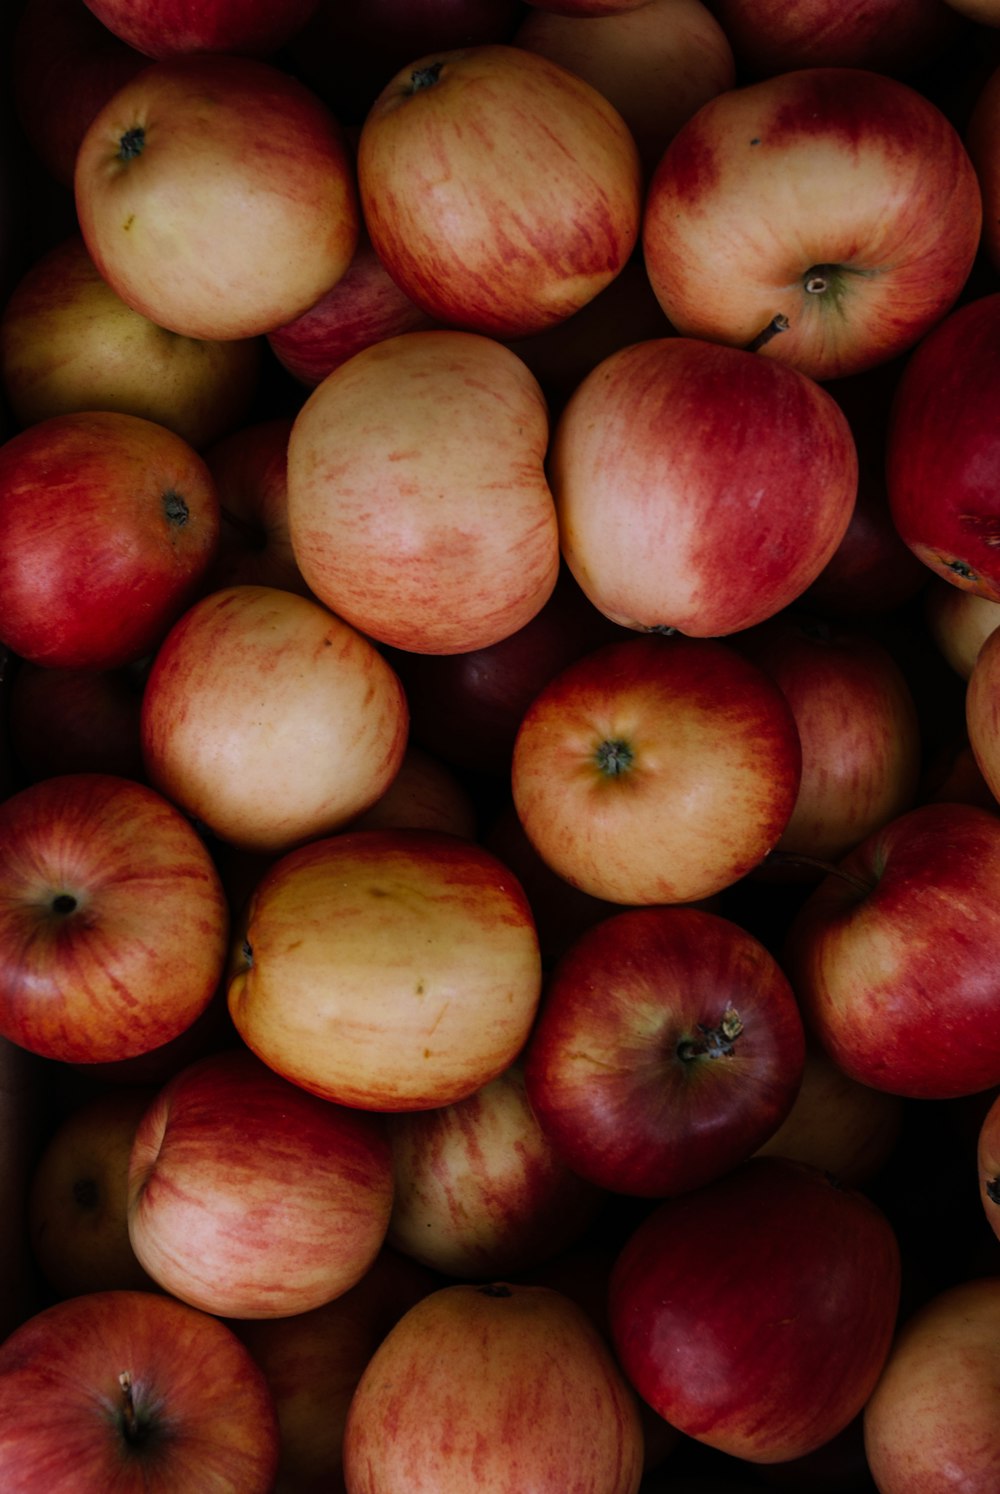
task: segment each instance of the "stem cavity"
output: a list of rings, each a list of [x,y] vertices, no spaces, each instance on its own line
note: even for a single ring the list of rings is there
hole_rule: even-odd
[[[678,1045],[677,1053],[682,1060],[687,1061],[701,1057],[713,1059],[735,1056],[735,1043],[744,1031],[741,1018],[735,1008],[727,1007],[718,1026],[714,1027],[698,1024],[697,1030],[700,1035],[698,1039],[686,1039]]]
[[[141,154],[145,146],[145,132],[142,126],[136,126],[129,129],[120,137],[117,155],[119,160],[126,162],[134,159]]]
[[[616,777],[628,771],[632,764],[634,755],[628,743],[620,739],[607,739],[600,744],[594,753],[595,760],[602,773],[609,777]]]

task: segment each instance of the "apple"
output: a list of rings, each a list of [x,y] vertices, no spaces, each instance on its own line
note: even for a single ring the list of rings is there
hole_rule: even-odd
[[[149,786],[106,774],[70,774],[48,779],[15,792],[0,807],[0,1032],[43,1057],[86,1063],[123,1059],[147,1052],[184,1032],[207,1007],[223,976],[229,933],[229,910],[210,853],[187,818]]]
[[[84,0],[89,9],[113,33],[140,52],[155,59],[193,53],[215,52],[268,55],[278,51],[295,36],[317,8],[318,0],[287,0],[279,7],[270,0],[204,0],[194,8],[184,0]]]
[[[997,725],[1000,705],[1000,640],[991,633],[981,645],[966,684],[965,701],[965,721],[969,745],[976,765],[994,801],[994,808],[1000,794],[1000,752],[997,745]]]
[[[246,424],[210,445],[203,454],[219,495],[221,518],[219,551],[206,579],[206,591],[244,584],[269,586],[311,596],[295,558],[288,526],[287,447],[294,416],[279,413]]]
[[[985,1217],[993,1233],[1000,1239],[1000,1096],[994,1096],[990,1101],[986,1113],[982,1118],[976,1140],[979,1193]]]
[[[858,0],[847,6],[840,0],[710,0],[711,8],[733,46],[744,80],[815,66],[861,67],[903,77],[935,62],[962,29],[956,12],[943,0]]]
[[[638,1494],[643,1462],[641,1422],[635,1400],[606,1343],[584,1309],[555,1289],[502,1283],[458,1283],[438,1288],[409,1309],[389,1332],[367,1364],[349,1408],[344,1439],[344,1473],[349,1494],[458,1494],[476,1488],[499,1494]]]
[[[794,601],[829,561],[848,527],[858,488],[858,454],[846,416],[830,394],[794,368],[698,338],[669,337],[646,339],[605,358],[582,380],[557,421],[549,455],[549,476],[559,519],[562,553],[576,580],[594,605],[617,622],[638,630],[674,629],[695,637],[728,635],[769,617]]]
[[[974,1494],[989,1494],[1000,1478],[1000,1445],[995,1416],[996,1392],[1000,1370],[996,1355],[1000,1321],[1000,1277],[993,1275],[950,1283],[916,1308],[902,1325],[889,1359],[864,1411],[864,1442],[869,1468],[881,1494],[943,1494],[948,1487]]]
[[[982,237],[982,249],[986,260],[993,270],[1000,268],[1000,228],[997,221],[1000,207],[1000,171],[996,159],[997,144],[1000,139],[1000,67],[993,56],[984,78],[977,81],[964,130],[964,143],[977,172],[982,194],[984,211]],[[1000,7],[996,13],[1000,25]]]
[[[101,772],[146,781],[140,741],[141,701],[148,661],[144,660],[112,670],[60,669],[17,660],[7,691],[7,717],[11,747],[23,780],[30,782],[64,773]]]
[[[980,26],[1000,26],[1000,4],[995,0],[947,0],[948,4],[961,15]]]
[[[529,1101],[521,1064],[517,1061],[473,1094],[446,1106],[389,1115],[388,1124],[393,1154],[395,1191],[387,1238],[388,1245],[448,1278],[486,1280],[521,1272],[551,1257],[583,1237],[604,1201],[604,1191],[578,1174],[557,1151]]]
[[[156,1290],[153,1282],[137,1261],[129,1239],[127,1219],[128,1164],[136,1128],[156,1092],[149,1087],[118,1087],[101,1090],[69,1111],[50,1136],[32,1171],[28,1201],[29,1236],[34,1260],[51,1290],[60,1298],[96,1291],[121,1289]]]
[[[11,1494],[44,1485],[53,1494],[78,1494],[82,1488],[116,1490],[123,1494],[162,1494],[196,1488],[203,1494],[270,1494],[278,1460],[278,1429],[274,1403],[262,1372],[227,1324],[160,1293],[123,1290],[85,1293],[39,1311],[0,1344],[0,1481]]]
[[[535,4],[528,8],[514,35],[513,44],[546,57],[585,78],[616,107],[637,142],[645,173],[649,175],[676,131],[705,101],[736,85],[736,67],[728,35],[703,0],[644,0],[636,5],[605,8],[597,13]]]
[[[0,1236],[0,1342],[41,1306],[41,1282],[31,1242],[28,1221],[28,1200],[32,1174],[49,1123],[47,1099],[43,1085],[44,1065],[36,1056],[5,1038],[0,1038],[0,1126],[5,1141],[0,1149],[0,1209],[6,1224]]]
[[[1000,1082],[1000,1038],[994,1037],[988,1014],[997,998],[1000,932],[995,885],[1000,874],[1000,816],[971,804],[926,803],[903,813],[870,835],[835,865],[798,909],[789,928],[782,961],[801,1004],[807,1025],[847,1076],[877,1089],[916,1099],[944,1099],[973,1093]]]
[[[916,89],[883,73],[849,67],[806,67],[724,92],[702,106],[671,140],[649,185],[642,228],[643,253],[654,291],[670,321],[681,334],[752,348],[822,380],[839,377],[888,361],[910,348],[953,307],[972,269],[979,243],[983,211],[978,178],[957,130],[940,108]]]
[[[947,662],[961,678],[968,681],[983,643],[1000,623],[1000,596],[995,600],[955,585],[937,576],[932,576],[922,593],[923,613],[929,634]]]
[[[34,262],[16,284],[0,318],[0,378],[12,413],[21,427],[70,411],[119,410],[160,423],[200,450],[246,420],[259,382],[261,345],[254,339],[214,342],[174,335],[128,307],[99,274],[79,235],[72,235]]]
[[[472,792],[455,771],[415,744],[409,741],[397,774],[379,799],[350,822],[350,829],[409,828],[435,830],[475,840],[479,830],[477,805]]]
[[[367,1271],[384,1243],[393,1194],[392,1156],[381,1117],[327,1103],[281,1077],[241,1046],[197,1060],[167,1081],[137,1124],[128,1167],[128,1234],[138,1260],[157,1284],[182,1301],[223,1317],[281,1317],[317,1307],[352,1287]]]
[[[590,83],[538,54],[511,45],[489,44],[434,52],[414,59],[387,82],[365,116],[358,140],[358,183],[362,213],[376,254],[408,297],[444,324],[499,337],[517,337],[553,325],[586,304],[621,271],[637,244],[641,222],[642,172],[636,143],[618,111]]]
[[[560,564],[556,511],[544,469],[550,428],[544,398],[534,376],[514,353],[490,337],[451,329],[407,333],[369,346],[332,372],[310,395],[295,417],[288,445],[288,517],[293,548],[302,575],[317,597],[346,621],[379,643],[418,652],[453,653],[489,646],[523,626],[541,609],[553,590]]]
[[[148,780],[216,836],[242,848],[277,853],[302,840],[335,830],[376,801],[393,780],[405,753],[408,725],[406,698],[396,675],[368,639],[313,599],[280,588],[245,584],[209,592],[178,619],[156,652],[145,686],[139,727]]]
[[[572,1170],[608,1191],[653,1198],[681,1193],[708,1183],[749,1157],[788,1116],[803,1077],[804,1033],[794,993],[775,959],[757,939],[727,918],[697,908],[657,907],[621,911],[596,924],[577,939],[549,974],[539,1014],[523,1054],[526,1096],[546,1138]]]
[[[196,595],[218,545],[220,521],[218,494],[203,459],[183,438],[154,421],[121,412],[101,411],[55,415],[14,435],[0,446],[0,640],[23,658],[46,667],[109,669],[132,663],[154,650],[175,620]]]
[[[152,63],[108,100],[88,127],[75,161],[74,190],[80,230],[98,270],[126,304],[168,330],[195,338],[224,340],[266,334],[305,311],[333,286],[350,265],[360,229],[353,165],[341,127],[329,110],[305,85],[268,61],[202,52]]]
[[[840,1186],[816,1168],[781,1158],[751,1158],[707,1186],[662,1202],[633,1230],[614,1264],[609,1287],[609,1316],[619,1362],[638,1393],[676,1428],[700,1442],[753,1464],[770,1464],[806,1455],[837,1435],[863,1408],[890,1351],[900,1298],[901,1264],[899,1243],[886,1215],[862,1192]]]
[[[911,353],[898,383],[887,434],[886,457],[887,489],[893,521],[901,537],[929,570],[952,584],[993,601],[1000,601],[1000,561],[996,558],[1000,521],[995,495],[1000,449],[992,418],[994,391],[1000,388],[1000,291],[973,298],[948,314]]]
[[[449,834],[419,829],[345,831],[286,853],[263,874],[234,939],[227,996],[234,1024],[246,1044],[281,1075],[328,1100],[360,1108],[394,1112],[442,1106],[471,1095],[512,1063],[525,1043],[541,993],[540,955],[530,907],[513,873],[480,845]]]
[[[593,896],[624,904],[691,902],[723,890],[760,864],[777,843],[794,808],[801,772],[801,748],[791,709],[776,683],[724,641],[650,634],[605,645],[565,668],[543,688],[525,714],[514,745],[511,776],[512,797],[525,832],[542,859],[560,876]]]

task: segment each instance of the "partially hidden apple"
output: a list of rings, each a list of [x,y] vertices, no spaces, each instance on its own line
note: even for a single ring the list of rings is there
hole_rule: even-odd
[[[1000,623],[1000,596],[995,600],[951,583],[938,576],[933,576],[922,592],[923,617],[930,635],[945,659],[960,677],[969,680],[982,645]]]
[[[278,51],[296,35],[317,9],[318,0],[287,0],[279,7],[270,0],[203,0],[194,8],[184,0],[84,0],[91,12],[113,33],[140,52],[154,59],[192,53],[219,52],[267,56]]]
[[[287,450],[293,415],[278,414],[247,423],[211,444],[203,454],[216,486],[220,507],[220,538],[218,552],[206,578],[205,591],[245,584],[269,586],[310,596],[293,551],[288,523]]]
[[[846,6],[839,0],[710,0],[711,9],[731,42],[743,78],[755,78],[813,66],[860,67],[903,77],[933,63],[944,48],[960,34],[962,24],[956,11],[944,0],[859,0]]]

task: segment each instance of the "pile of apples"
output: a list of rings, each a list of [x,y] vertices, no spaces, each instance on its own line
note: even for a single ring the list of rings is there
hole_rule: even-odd
[[[1000,1469],[1000,4],[993,0],[272,0],[21,0],[5,16],[0,168],[0,1480],[4,1494],[731,1494],[768,1488],[828,1494],[997,1494]]]

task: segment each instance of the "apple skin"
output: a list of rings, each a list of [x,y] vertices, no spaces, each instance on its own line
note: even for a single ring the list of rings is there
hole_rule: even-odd
[[[54,1494],[79,1494],[81,1488],[116,1490],[123,1494],[176,1494],[177,1489],[196,1489],[206,1494],[270,1494],[278,1459],[278,1429],[274,1404],[262,1371],[226,1324],[160,1293],[124,1290],[88,1293],[63,1301],[35,1314],[0,1345],[0,1479],[10,1494],[27,1494],[41,1482]],[[120,1375],[129,1374],[139,1440],[127,1433]]]
[[[27,783],[67,773],[100,772],[146,781],[140,742],[140,716],[147,661],[113,670],[59,669],[18,660],[7,689],[7,713],[10,742],[22,780]]]
[[[227,1317],[272,1318],[314,1309],[354,1286],[370,1267],[384,1242],[393,1196],[392,1157],[382,1118],[325,1102],[276,1074],[242,1046],[197,1060],[165,1083],[140,1120],[132,1144],[128,1172],[128,1233],[138,1261],[164,1290],[193,1306]]]
[[[86,1063],[124,1059],[150,1051],[184,1032],[207,1008],[223,976],[229,933],[229,914],[220,879],[206,847],[185,816],[150,787],[106,774],[71,774],[48,779],[18,791],[0,805],[0,955],[0,1028],[5,1036],[45,1058]]]
[[[441,323],[497,337],[518,337],[553,325],[584,306],[620,272],[638,243],[642,212],[642,170],[636,143],[617,110],[588,82],[542,56],[511,45],[489,44],[428,54],[412,61],[389,81],[370,107],[359,134],[357,168],[362,214],[376,254],[409,298]]]
[[[872,1087],[915,1099],[944,1099],[970,1094],[1000,1082],[1000,1040],[994,1035],[989,1015],[997,999],[999,925],[995,889],[1000,872],[1000,816],[970,804],[927,803],[911,809],[866,838],[823,879],[797,911],[788,930],[782,960],[800,1002],[806,1024],[847,1075]]]
[[[887,361],[910,348],[951,309],[966,283],[978,249],[983,210],[977,175],[956,129],[942,111],[920,92],[885,74],[855,67],[797,69],[719,95],[696,112],[671,140],[649,185],[641,237],[650,280],[666,315],[680,334],[747,347],[760,345],[760,352],[822,380],[840,377]],[[776,317],[785,317],[788,326],[772,335]]]
[[[0,1037],[0,1127],[5,1140],[0,1152],[0,1209],[6,1224],[0,1236],[0,1342],[42,1305],[41,1281],[31,1245],[28,1218],[28,1200],[32,1176],[50,1122],[44,1087],[45,1066],[41,1060],[13,1042]]]
[[[155,422],[122,412],[96,411],[53,416],[11,437],[0,446],[0,637],[17,655],[47,667],[109,669],[135,662],[157,647],[170,626],[196,595],[219,542],[220,515],[217,492],[204,461],[183,438]]]
[[[947,662],[959,676],[968,682],[982,645],[1000,623],[1000,600],[995,601],[945,581],[939,577],[932,577],[922,592],[923,615],[929,634]]]
[[[992,1099],[980,1125],[977,1137],[977,1167],[979,1183],[979,1192],[985,1218],[996,1237],[1000,1240],[1000,1095]]]
[[[540,1010],[523,1055],[526,1094],[543,1132],[559,1156],[577,1173],[609,1191],[654,1198],[677,1194],[706,1184],[749,1157],[787,1117],[802,1080],[805,1047],[803,1027],[792,988],[772,955],[757,939],[726,918],[696,908],[658,907],[622,911],[596,924],[573,944],[548,977]]]
[[[550,427],[544,398],[534,376],[514,353],[490,337],[454,330],[411,332],[382,341],[354,355],[317,386],[296,415],[288,444],[288,514],[292,544],[302,575],[317,597],[348,622],[379,643],[417,652],[454,653],[491,645],[528,623],[551,595],[560,566],[556,511],[544,469]]]
[[[478,839],[478,814],[476,801],[471,791],[455,771],[410,741],[407,746],[399,770],[386,790],[373,804],[350,822],[350,829],[412,828],[445,832],[472,840]]]
[[[854,0],[847,5],[841,0],[709,0],[710,6],[733,46],[742,79],[748,80],[818,65],[863,68],[902,77],[934,61],[962,30],[957,13],[943,0]]]
[[[1000,719],[1000,638],[991,633],[981,645],[966,684],[965,697],[965,723],[968,740],[975,764],[993,799],[995,809],[1000,793],[1000,749],[997,744],[997,724]]]
[[[35,261],[20,279],[6,303],[0,323],[0,376],[11,412],[22,428],[54,415],[80,411],[118,410],[158,422],[200,449],[237,427],[249,414],[261,370],[260,340],[213,342],[175,336],[129,308],[98,273],[79,235],[72,235]]]
[[[273,587],[311,597],[296,560],[288,526],[287,447],[294,416],[279,414],[248,423],[210,445],[203,454],[219,495],[221,518],[219,551],[206,579],[205,592],[245,584]]]
[[[403,1315],[379,1346],[362,1375],[348,1413],[344,1444],[344,1468],[349,1494],[459,1494],[483,1488],[503,1494],[637,1494],[643,1469],[642,1433],[637,1404],[606,1343],[582,1307],[554,1289],[500,1283],[481,1285],[458,1283],[430,1293]]]
[[[178,620],[156,652],[145,687],[139,728],[148,780],[221,839],[243,849],[279,853],[297,842],[335,830],[375,802],[391,783],[402,762],[407,740],[408,709],[400,681],[369,640],[314,600],[279,588],[246,584],[219,589],[201,598]]]
[[[1000,1278],[992,1275],[952,1283],[916,1308],[902,1325],[885,1369],[863,1413],[866,1457],[880,1494],[944,1494],[959,1487],[966,1494],[991,1494],[1000,1479],[1000,1447],[995,1412],[1000,1366],[996,1350],[1000,1328]]]
[[[982,247],[986,260],[994,270],[1000,268],[1000,227],[997,222],[1000,205],[1000,168],[997,163],[997,144],[1000,139],[1000,69],[994,57],[992,66],[978,88],[965,126],[964,141],[979,178],[984,207]],[[996,13],[1000,24],[1000,9]]]
[[[861,1411],[889,1353],[899,1304],[901,1271],[899,1243],[887,1218],[863,1193],[839,1186],[817,1169],[780,1158],[752,1158],[705,1187],[661,1203],[636,1227],[616,1259],[609,1285],[609,1317],[619,1362],[639,1394],[675,1427],[700,1442],[751,1463],[769,1464],[806,1455],[840,1432]]]
[[[304,312],[334,285],[351,263],[360,229],[354,168],[343,131],[326,106],[295,78],[268,62],[205,52],[154,62],[118,91],[91,121],[80,147],[74,172],[74,193],[80,230],[98,270],[125,303],[165,329],[199,339],[234,339],[266,334]]]
[[[581,1177],[558,1155],[528,1101],[521,1063],[515,1063],[472,1095],[447,1106],[389,1116],[388,1124],[394,1162],[395,1194],[386,1241],[397,1250],[446,1277],[486,1281],[524,1271],[575,1243],[591,1226],[604,1199],[604,1191]]]
[[[798,371],[741,350],[691,337],[648,338],[604,359],[582,380],[557,421],[549,453],[549,478],[556,503],[563,557],[587,597],[613,620],[638,630],[671,628],[696,637],[723,637],[766,619],[794,601],[829,561],[847,529],[858,490],[858,454],[846,416],[830,394]]]
[[[184,0],[85,0],[85,4],[107,29],[147,57],[162,58],[192,53],[218,52],[266,56],[283,48],[312,16],[319,0],[288,0],[278,8],[269,0],[214,0],[194,6]]]
[[[1000,601],[1000,561],[997,557],[1000,517],[996,496],[997,475],[1000,470],[1000,443],[992,416],[1000,380],[1000,291],[977,297],[949,313],[910,354],[896,390],[887,434],[886,463],[887,488],[893,520],[902,539],[931,571],[952,584],[993,601]]]
[[[545,686],[525,713],[513,749],[511,785],[515,808],[528,837],[543,860],[564,879],[593,896],[621,904],[692,902],[723,890],[761,863],[779,840],[795,804],[801,773],[801,747],[790,707],[776,683],[722,641],[650,634],[606,645],[571,664]]]
[[[512,1063],[526,1040],[540,997],[541,963],[531,909],[514,875],[479,844],[431,830],[348,830],[283,855],[262,877],[234,940],[227,995],[233,1021],[245,1043],[280,1074],[329,1100],[365,1109],[405,1111],[449,1104],[474,1093]]]

